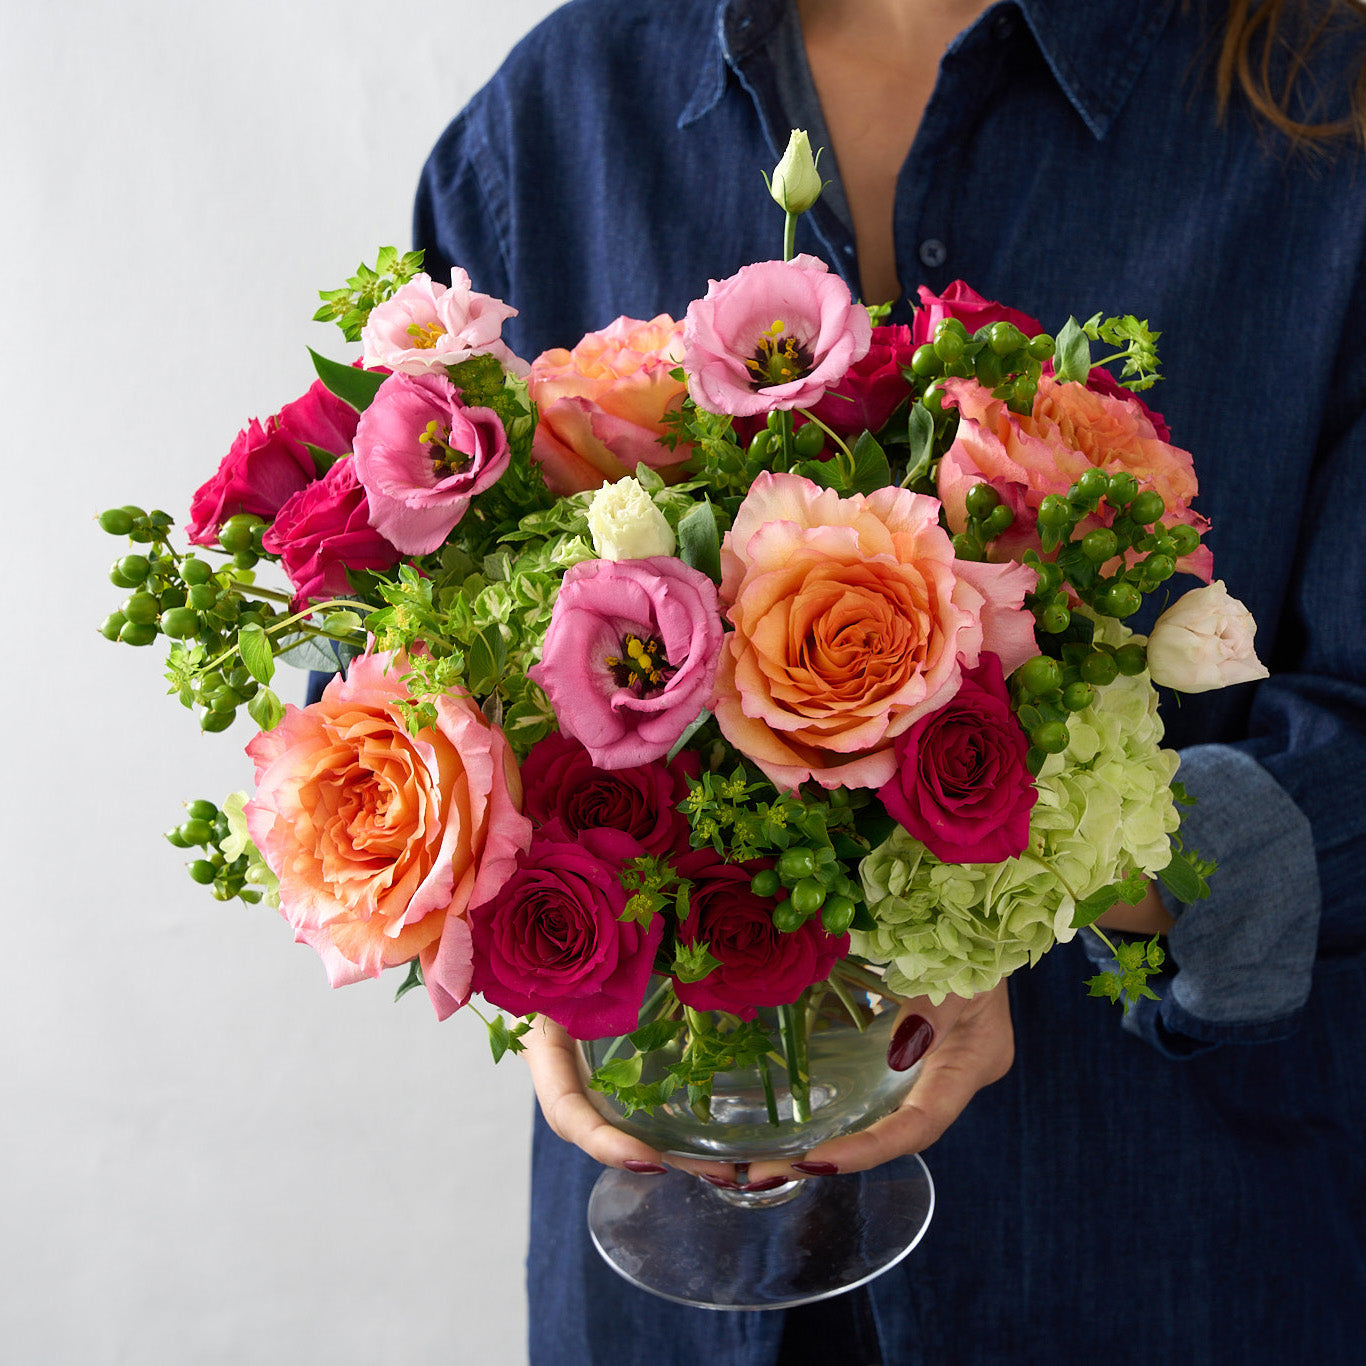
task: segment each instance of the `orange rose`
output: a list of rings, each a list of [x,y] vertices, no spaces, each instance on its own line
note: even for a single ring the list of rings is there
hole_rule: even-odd
[[[687,386],[670,375],[682,359],[681,325],[663,313],[647,322],[621,317],[604,330],[588,334],[570,351],[558,347],[545,352],[533,362],[528,380],[530,396],[538,405],[539,419],[533,441],[533,458],[541,463],[548,488],[560,495],[597,488],[634,473],[638,462],[663,472],[686,461],[691,451],[686,445],[672,450],[658,443],[665,433],[664,414],[679,407]]]
[[[245,807],[249,833],[280,883],[280,904],[299,941],[308,943],[321,954],[333,986],[348,984],[419,956],[428,992],[441,1019],[465,1002],[473,960],[465,910],[499,889],[530,840],[530,822],[521,814],[521,779],[506,739],[468,697],[449,694],[438,699],[436,727],[410,736],[397,703],[408,698],[403,657],[379,653],[354,660],[346,678],[334,677],[318,702],[302,710],[291,706],[275,729],[258,735],[246,748],[256,765],[257,793]]]
[[[959,565],[938,519],[939,502],[895,487],[845,499],[798,476],[762,473],[750,490],[723,545],[721,597],[735,630],[725,638],[713,709],[724,735],[783,791],[811,778],[824,787],[882,787],[895,772],[894,739],[918,719],[948,702],[961,684],[960,665],[974,667],[983,648],[1000,653],[1007,672],[1037,651],[1023,596],[1034,584],[1034,572],[1017,565]]]

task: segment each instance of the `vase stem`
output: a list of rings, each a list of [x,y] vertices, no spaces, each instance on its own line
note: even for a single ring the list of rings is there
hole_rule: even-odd
[[[785,1005],[778,1008],[779,1028],[788,1071],[788,1085],[793,1107],[793,1120],[799,1123],[809,1121],[811,1114],[809,1079],[807,1072],[805,1024],[797,1005]]]

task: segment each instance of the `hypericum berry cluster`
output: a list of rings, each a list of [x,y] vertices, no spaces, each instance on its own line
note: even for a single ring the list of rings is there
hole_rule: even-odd
[[[199,799],[189,804],[186,821],[166,832],[166,839],[178,849],[204,848],[205,854],[188,865],[188,872],[195,882],[212,888],[212,894],[216,900],[225,901],[238,897],[248,903],[259,902],[262,896],[261,889],[247,884],[248,858],[245,853],[230,861],[222,851],[221,844],[230,834],[227,815],[208,799]]]
[[[254,590],[251,599],[242,596],[259,556],[264,521],[243,513],[223,524],[218,541],[231,560],[217,568],[198,555],[176,553],[167,538],[173,521],[167,513],[128,506],[106,510],[98,519],[102,529],[146,548],[125,554],[113,563],[109,577],[114,586],[131,591],[120,607],[106,618],[100,629],[106,639],[136,646],[150,645],[161,635],[174,642],[172,667],[176,645],[205,661],[231,651],[240,631],[253,625],[265,627],[278,616],[263,590]],[[183,703],[201,708],[200,725],[207,732],[221,731],[231,725],[239,706],[253,702],[260,684],[241,664],[228,670],[190,668],[176,675]]]
[[[1056,341],[1046,333],[1028,338],[1013,324],[1002,320],[982,327],[970,336],[961,320],[952,317],[938,324],[932,342],[921,345],[912,355],[907,380],[925,385],[921,400],[936,419],[943,415],[943,379],[948,378],[974,378],[1017,414],[1031,412],[1043,363],[1054,355]]]
[[[751,881],[751,889],[764,899],[782,897],[774,909],[774,924],[780,931],[793,932],[819,912],[823,929],[833,935],[845,934],[852,924],[862,897],[861,887],[851,879],[829,843],[810,847],[791,847],[780,853],[774,868],[758,872]]]

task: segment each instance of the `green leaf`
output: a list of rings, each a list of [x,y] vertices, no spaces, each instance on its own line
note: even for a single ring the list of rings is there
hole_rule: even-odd
[[[662,1019],[643,1026],[627,1037],[639,1053],[644,1054],[656,1051],[670,1043],[681,1032],[686,1028],[685,1021]]]
[[[666,762],[670,762],[682,751],[693,736],[711,717],[710,711],[702,710],[694,720],[687,725],[666,756]]]
[[[363,624],[360,616],[355,612],[348,610],[340,610],[329,613],[323,620],[323,630],[336,634],[348,634],[360,632]]]
[[[917,401],[908,409],[907,420],[908,469],[903,482],[903,487],[910,487],[918,481],[929,477],[933,458],[935,425],[933,417],[921,401]]]
[[[663,478],[658,472],[642,462],[638,462],[634,474],[635,479],[645,492],[653,495],[662,491],[665,487],[665,482]]]
[[[634,1086],[639,1082],[643,1064],[643,1058],[639,1053],[629,1058],[619,1058],[611,1060],[594,1071],[592,1080],[596,1089],[607,1087]]]
[[[1090,347],[1085,333],[1075,317],[1070,317],[1056,337],[1055,370],[1057,378],[1062,381],[1086,382],[1090,371]]]
[[[1209,895],[1208,884],[1201,872],[1194,855],[1189,851],[1173,849],[1171,861],[1157,874],[1163,883],[1179,901],[1188,904]]]
[[[363,411],[367,408],[387,376],[334,361],[320,355],[308,348],[317,374],[329,391],[359,411]]]
[[[341,457],[334,453],[314,444],[305,442],[305,446],[313,462],[316,474],[320,478],[326,474],[330,469]]]
[[[424,985],[424,980],[419,958],[415,957],[408,962],[408,970],[404,979],[395,992],[394,1001],[398,1001],[410,991]]]
[[[689,566],[707,575],[716,583],[721,579],[719,552],[720,539],[714,514],[709,500],[705,498],[680,520],[677,529],[680,559]]]
[[[278,697],[271,689],[262,687],[249,702],[247,708],[249,716],[264,731],[272,730],[284,716],[284,707]]]
[[[871,433],[864,431],[858,439],[852,450],[854,465],[848,491],[868,494],[891,484],[891,474],[889,462],[882,447]]]
[[[261,626],[253,624],[242,629],[238,638],[239,650],[243,663],[253,677],[261,684],[267,685],[272,681],[275,665],[272,647],[268,636]]]
[[[493,691],[501,680],[507,660],[507,646],[498,623],[492,623],[481,630],[470,643],[467,656],[468,684],[472,693],[481,694]]]

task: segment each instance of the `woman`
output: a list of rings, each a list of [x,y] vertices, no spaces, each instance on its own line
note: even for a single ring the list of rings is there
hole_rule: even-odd
[[[1134,312],[1162,331],[1167,381],[1156,396],[1180,443],[1195,452],[1218,573],[1255,614],[1268,682],[1185,699],[1166,714],[1189,791],[1188,843],[1221,863],[1210,899],[1188,908],[1151,898],[1113,923],[1142,932],[1166,929],[1175,971],[1126,1019],[1083,993],[1086,945],[1066,945],[995,993],[933,1009],[921,1002],[901,1037],[902,1061],[923,1053],[926,1068],[905,1109],[865,1134],[822,1145],[809,1160],[851,1171],[931,1144],[939,1211],[921,1248],[864,1293],[786,1316],[689,1312],[630,1289],[598,1260],[583,1231],[583,1205],[599,1162],[654,1165],[659,1155],[602,1124],[578,1091],[557,1038],[543,1037],[532,1056],[541,1105],[569,1146],[538,1126],[530,1271],[535,1362],[787,1362],[836,1325],[823,1359],[898,1363],[1172,1358],[1184,1362],[1355,1361],[1354,1307],[1366,1292],[1366,1093],[1358,1051],[1366,1035],[1366,900],[1356,871],[1366,855],[1366,561],[1358,512],[1366,469],[1366,279],[1366,162],[1357,146],[1320,135],[1353,116],[1348,92],[1364,50],[1353,4],[1181,5],[1175,0],[958,0],[578,0],[535,31],[441,139],[423,175],[415,225],[434,277],[456,264],[522,311],[506,334],[521,355],[572,342],[618,315],[680,314],[708,281],[778,252],[778,222],[757,170],[773,165],[791,127],[807,127],[832,185],[799,230],[798,249],[823,257],[869,302],[894,299],[892,321],[905,320],[918,285],[938,292],[957,277],[1057,328],[1070,312]],[[1260,93],[1298,75],[1280,112]]]

